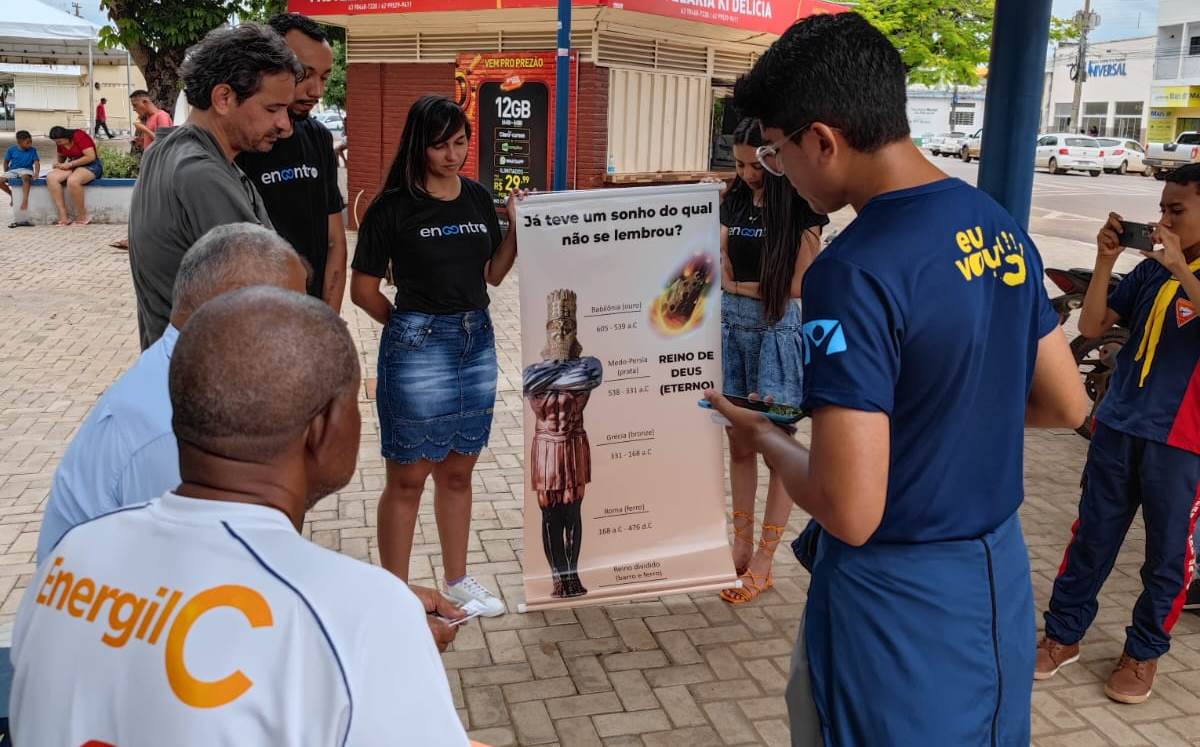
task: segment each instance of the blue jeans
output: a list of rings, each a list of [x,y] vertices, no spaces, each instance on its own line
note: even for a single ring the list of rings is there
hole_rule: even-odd
[[[800,305],[789,300],[784,316],[772,325],[765,320],[763,304],[760,300],[723,292],[721,310],[722,325],[723,393],[744,397],[752,393],[773,397],[778,403],[799,406],[802,399],[802,354]]]
[[[377,408],[380,424],[382,455],[389,461],[408,464],[423,460],[442,462],[451,451],[471,455],[480,453],[489,440],[496,394],[497,366],[494,331],[487,309],[447,315],[434,315],[418,312],[394,311],[385,327],[378,360]]]

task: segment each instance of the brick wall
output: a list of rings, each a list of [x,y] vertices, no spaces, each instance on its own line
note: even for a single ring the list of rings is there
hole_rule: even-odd
[[[576,102],[577,110],[576,157],[575,169],[576,189],[602,188],[607,169],[607,129],[609,82],[609,69],[589,63],[580,63]]]
[[[347,130],[350,146],[347,201],[356,214],[351,217],[351,227],[357,230],[358,222],[383,181],[396,151],[409,107],[420,96],[429,93],[454,96],[454,64],[404,63],[373,64],[353,63],[347,69]],[[575,188],[593,188],[603,186],[607,163],[607,123],[609,70],[589,63],[580,63],[575,112],[572,118],[576,120],[575,153],[571,169],[575,176]]]
[[[452,97],[454,93],[454,64],[402,63],[377,64],[355,63],[347,67],[347,130],[351,148],[348,175],[348,203],[353,207],[358,200],[357,214],[351,218],[351,227],[357,229],[358,222],[384,180],[398,146],[408,110],[419,96],[431,93]]]

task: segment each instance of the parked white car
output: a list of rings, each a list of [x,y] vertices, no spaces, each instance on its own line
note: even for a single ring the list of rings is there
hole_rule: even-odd
[[[1088,136],[1065,133],[1052,133],[1040,137],[1037,142],[1035,161],[1035,168],[1045,168],[1054,174],[1063,174],[1069,171],[1085,171],[1094,177],[1099,177],[1103,171],[1105,154],[1097,139]]]
[[[933,156],[939,155],[939,150],[943,140],[950,134],[946,133],[930,135],[923,138],[922,143],[922,148],[928,151]]]
[[[951,132],[943,137],[942,141],[939,147],[939,153],[943,156],[960,156],[962,149],[969,139],[969,134],[961,132]]]
[[[1104,151],[1104,171],[1111,173],[1123,174],[1130,172],[1149,176],[1152,170],[1144,164],[1145,150],[1138,141],[1127,139],[1099,138],[1098,142]]]

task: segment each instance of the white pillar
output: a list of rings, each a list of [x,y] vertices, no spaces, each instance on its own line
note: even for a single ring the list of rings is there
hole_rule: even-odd
[[[95,102],[94,97],[95,89],[94,70],[93,47],[94,40],[88,39],[88,78],[89,100],[89,111],[86,120],[89,124],[89,136],[95,132]]]
[[[132,138],[136,132],[133,126],[133,115],[131,103],[129,96],[133,91],[131,81],[131,68],[132,66],[131,57],[127,51],[126,56],[127,88],[126,99],[129,135]]]

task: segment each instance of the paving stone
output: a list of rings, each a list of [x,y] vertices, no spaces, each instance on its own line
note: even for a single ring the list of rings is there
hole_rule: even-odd
[[[680,685],[677,686],[658,688],[653,691],[658,700],[676,727],[701,726],[706,723],[706,718],[687,687]]]
[[[597,733],[591,719],[587,716],[583,717],[566,718],[554,721],[555,728],[561,743],[573,747],[604,747]]]
[[[623,707],[615,692],[604,692],[558,698],[546,701],[549,714],[555,720],[572,717],[611,713],[622,711]]]
[[[658,708],[660,704],[648,684],[641,670],[634,670],[611,672],[609,678],[614,689],[627,712]]]
[[[662,731],[671,728],[671,723],[665,712],[660,709],[629,713],[609,714],[594,716],[593,720],[598,734],[602,737],[642,734],[649,732]]]
[[[531,745],[548,744],[557,741],[558,737],[544,703],[539,701],[531,701],[510,705],[510,712],[520,745]]]
[[[722,747],[725,743],[711,727],[704,726],[692,728],[678,729],[668,731],[643,734],[642,739],[646,747]]]

